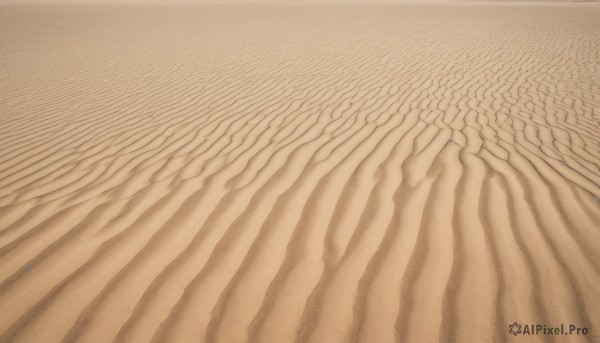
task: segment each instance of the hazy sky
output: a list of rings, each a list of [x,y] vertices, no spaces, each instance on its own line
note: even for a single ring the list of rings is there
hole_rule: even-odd
[[[0,4],[59,4],[63,3],[76,4],[93,4],[97,3],[118,4],[152,4],[203,3],[282,3],[390,3],[413,2],[446,2],[465,1],[463,0],[0,0]]]
[[[0,0],[0,4],[98,4],[96,3],[104,4],[174,4],[183,3],[187,4],[200,3],[417,3],[421,2],[425,3],[438,2],[487,2],[491,1],[502,2],[596,2],[600,3],[600,0]]]

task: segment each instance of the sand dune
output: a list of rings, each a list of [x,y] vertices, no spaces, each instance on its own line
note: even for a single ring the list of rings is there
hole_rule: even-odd
[[[589,337],[569,337],[567,341],[592,341],[600,332],[600,25],[600,8],[481,6],[238,6],[149,8],[1,8],[0,21],[0,342],[291,342],[434,342],[481,342],[509,340],[509,323],[575,324],[593,330]]]

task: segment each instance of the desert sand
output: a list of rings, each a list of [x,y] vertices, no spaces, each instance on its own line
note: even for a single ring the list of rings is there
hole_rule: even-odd
[[[515,340],[507,329],[510,323],[573,324],[591,329],[590,335],[554,341],[597,341],[600,329],[600,6],[426,5],[205,5],[152,7],[0,7],[0,342],[483,342]]]

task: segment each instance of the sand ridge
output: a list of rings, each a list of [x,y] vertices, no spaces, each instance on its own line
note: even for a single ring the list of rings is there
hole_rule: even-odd
[[[5,7],[0,14],[0,342],[107,342],[278,342],[507,341],[509,323],[578,324],[600,333],[600,127],[600,8],[481,6],[234,6],[91,8]]]

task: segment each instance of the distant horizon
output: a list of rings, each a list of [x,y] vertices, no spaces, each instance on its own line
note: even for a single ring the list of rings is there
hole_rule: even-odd
[[[445,3],[443,4],[460,3],[559,3],[581,4],[586,3],[600,3],[600,0],[377,0],[373,1],[363,0],[176,0],[172,1],[166,0],[0,0],[0,5],[94,5],[98,4],[105,5],[167,5],[194,4],[416,4],[421,3],[426,4]]]

